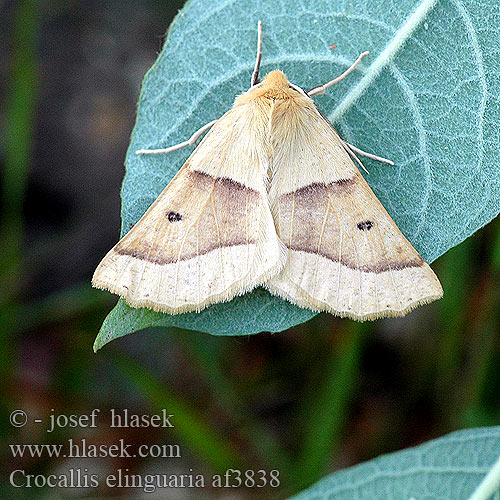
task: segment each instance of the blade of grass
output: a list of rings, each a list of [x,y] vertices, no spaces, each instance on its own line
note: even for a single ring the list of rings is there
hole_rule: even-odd
[[[493,246],[491,264],[492,269],[496,272],[500,274],[500,217],[492,223],[495,229],[494,233]]]
[[[302,449],[298,458],[294,476],[296,490],[303,489],[321,477],[325,471],[330,457],[338,451],[340,444],[350,404],[353,398],[358,377],[363,344],[371,327],[366,323],[360,323],[352,321],[345,321],[345,326],[339,333],[339,339],[332,347],[331,353],[323,370],[324,376],[324,384],[315,392],[310,408],[309,416],[301,420],[305,427]]]
[[[500,309],[500,297],[497,290],[488,290],[484,301],[481,316],[473,330],[471,336],[472,344],[470,348],[470,357],[461,388],[456,394],[456,416],[453,423],[456,428],[460,428],[472,426],[491,425],[491,421],[482,419],[489,413],[484,407],[483,399],[490,380],[490,373],[497,373],[497,367],[489,368],[496,360],[495,346],[498,341],[498,322],[495,317]]]
[[[496,348],[500,323],[498,312],[500,308],[500,264],[497,260],[500,242],[500,225],[498,221],[495,226],[494,239],[495,243],[492,248],[489,261],[489,268],[484,279],[480,281],[481,290],[479,305],[476,309],[477,315],[471,328],[470,343],[467,368],[464,373],[463,381],[456,395],[457,406],[456,417],[456,425],[461,427],[465,425],[481,425],[485,423],[476,416],[489,414],[483,403],[485,393],[491,378],[490,374],[497,373],[496,360],[497,353]]]
[[[217,472],[223,472],[230,468],[242,469],[244,461],[237,449],[227,438],[219,433],[215,428],[211,427],[197,410],[172,392],[148,370],[126,355],[114,352],[108,353],[111,357],[116,368],[158,409],[166,408],[168,412],[174,415],[175,427],[172,431],[176,433],[179,438],[188,445],[193,454],[198,456]]]
[[[15,328],[16,332],[33,329],[45,323],[51,323],[62,322],[78,315],[83,314],[110,307],[117,300],[111,295],[91,287],[90,283],[84,282],[68,288],[54,293],[39,300],[20,305],[16,303],[10,307],[11,315],[16,318]]]
[[[226,340],[212,337],[195,335],[191,332],[181,331],[177,338],[184,344],[185,352],[194,360],[202,374],[205,382],[211,390],[212,395],[221,409],[238,426],[240,435],[249,445],[256,456],[262,459],[267,467],[284,471],[289,470],[290,460],[272,433],[271,433],[256,420],[252,418],[243,404],[241,396],[233,385],[220,368],[220,364],[214,361],[214,349],[207,348],[207,342],[211,345],[216,342],[221,342]]]
[[[440,259],[439,276],[443,286],[444,292],[443,298],[438,305],[440,308],[439,325],[435,333],[440,333],[436,338],[434,354],[435,378],[435,394],[436,400],[447,416],[453,409],[449,395],[460,369],[460,364],[462,357],[464,327],[467,309],[466,302],[470,292],[470,268],[471,256],[475,246],[474,238],[469,238],[449,251]],[[446,422],[449,422],[449,418],[445,417]]]
[[[10,380],[16,355],[13,336],[16,319],[12,313],[11,305],[15,303],[20,280],[23,238],[23,206],[28,168],[33,148],[33,133],[34,129],[38,74],[36,50],[36,35],[38,23],[38,2],[34,0],[26,0],[18,4],[12,26],[12,43],[13,51],[10,61],[10,68],[7,85],[8,91],[5,104],[6,116],[3,144],[4,161],[1,181],[0,240],[0,323],[0,350],[2,354],[0,364],[0,376],[7,387],[11,387]],[[6,412],[6,399],[2,397],[1,412]]]
[[[4,133],[4,167],[2,177],[2,212],[0,236],[0,248],[2,255],[0,262],[0,303],[6,302],[15,291],[18,285],[20,272],[23,240],[23,205],[27,181],[28,167],[31,162],[37,93],[38,74],[36,50],[36,36],[38,21],[38,2],[34,0],[26,0],[19,3],[13,25],[13,51],[9,77],[6,110],[7,117]]]

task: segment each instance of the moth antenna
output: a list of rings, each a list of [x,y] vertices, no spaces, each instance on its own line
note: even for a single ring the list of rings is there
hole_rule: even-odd
[[[259,72],[262,52],[262,23],[259,19],[257,27],[258,40],[257,38],[257,49],[256,60],[253,73],[251,79],[251,87],[255,85],[258,81]]]
[[[362,156],[381,162],[386,163],[394,166],[394,162],[388,159],[369,153],[362,150],[342,140],[343,144],[346,148],[346,149],[350,149],[355,152]]]
[[[209,129],[215,124],[217,120],[213,120],[203,126],[198,130],[187,140],[177,144],[164,149],[145,149],[137,150],[135,154],[156,154],[169,153],[187,146],[192,145],[196,145],[196,141]]]
[[[351,73],[360,62],[361,62],[362,58],[369,54],[369,51],[365,51],[359,55],[355,62],[343,73],[339,76],[328,82],[322,85],[313,88],[306,93],[310,96],[320,95],[325,93],[326,89],[332,86],[342,80]]]

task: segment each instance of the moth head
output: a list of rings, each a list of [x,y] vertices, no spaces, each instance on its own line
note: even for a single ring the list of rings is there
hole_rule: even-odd
[[[273,70],[265,76],[263,80],[261,85],[261,89],[272,90],[286,90],[289,88],[290,84],[286,76],[282,71],[278,70]]]
[[[260,86],[259,96],[262,97],[273,100],[289,100],[297,97],[297,91],[292,87],[285,74],[279,70],[273,70],[265,76]]]
[[[261,83],[257,84],[241,97],[245,96],[244,101],[257,98],[263,98],[273,100],[288,100],[298,98],[301,90],[290,83],[284,73],[279,70],[273,70],[265,76]]]
[[[299,87],[289,82],[285,74],[279,70],[273,70],[265,76],[261,82],[252,87],[246,92],[237,97],[235,103],[237,105],[243,104],[258,99],[263,99],[268,102],[283,101],[290,103],[295,102],[299,99],[308,98],[307,94]]]

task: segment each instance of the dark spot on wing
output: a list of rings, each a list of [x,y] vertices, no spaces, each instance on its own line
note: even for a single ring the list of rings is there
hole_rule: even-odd
[[[167,214],[168,221],[172,223],[175,222],[182,220],[182,216],[178,213],[172,211]]]
[[[357,224],[357,228],[362,231],[369,230],[373,227],[374,223],[372,221],[368,220],[364,221],[362,221]]]

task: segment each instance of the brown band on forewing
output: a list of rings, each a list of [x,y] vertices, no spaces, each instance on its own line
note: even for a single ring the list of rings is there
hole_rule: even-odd
[[[114,250],[120,254],[162,265],[193,258],[221,248],[242,245],[255,244],[260,222],[260,206],[261,196],[257,191],[247,187],[229,178],[217,178],[204,173],[187,169],[185,176],[179,179],[180,185],[166,205],[161,199],[163,192],[150,211],[131,231],[129,236],[116,245]],[[171,216],[172,212],[176,214],[175,221]]]
[[[342,179],[328,183],[313,183],[298,189],[296,191],[282,195],[280,199],[288,197],[289,199],[296,198],[301,198],[305,199],[312,198],[316,199],[322,196],[326,196],[328,190],[333,194],[338,195],[351,193],[353,186],[356,184],[357,180],[354,176],[353,178]]]
[[[214,177],[204,172],[188,169],[189,175],[192,182],[201,188],[211,189],[214,184],[221,187],[226,195],[234,196],[238,196],[244,193],[249,196],[254,200],[260,197],[260,195],[257,191],[242,184],[228,177]]]
[[[353,178],[330,183],[315,183],[279,197],[279,207],[278,234],[290,250],[320,255],[332,261],[363,272],[379,273],[413,267],[421,267],[425,262],[403,236],[370,190],[366,189],[359,179]]]
[[[164,257],[159,251],[152,251],[145,246],[139,250],[140,249],[114,247],[116,252],[121,255],[129,255],[140,260],[146,260],[154,264],[163,265],[170,264],[179,261],[183,261],[203,255],[215,250],[225,247],[229,247],[241,245],[255,244],[254,240],[247,241],[246,240],[239,240],[225,241],[220,245],[207,246],[203,248],[200,248],[198,252],[185,253],[180,256],[180,258],[172,257]]]
[[[366,264],[359,266],[355,263],[353,259],[349,259],[343,256],[339,260],[339,255],[317,250],[313,248],[304,248],[293,245],[288,249],[298,251],[302,251],[308,253],[318,254],[332,261],[343,265],[354,270],[360,270],[367,273],[373,273],[377,274],[389,271],[397,271],[408,268],[416,267],[420,267],[424,264],[424,260],[419,255],[413,259],[399,262],[397,261],[381,260],[371,265]]]

